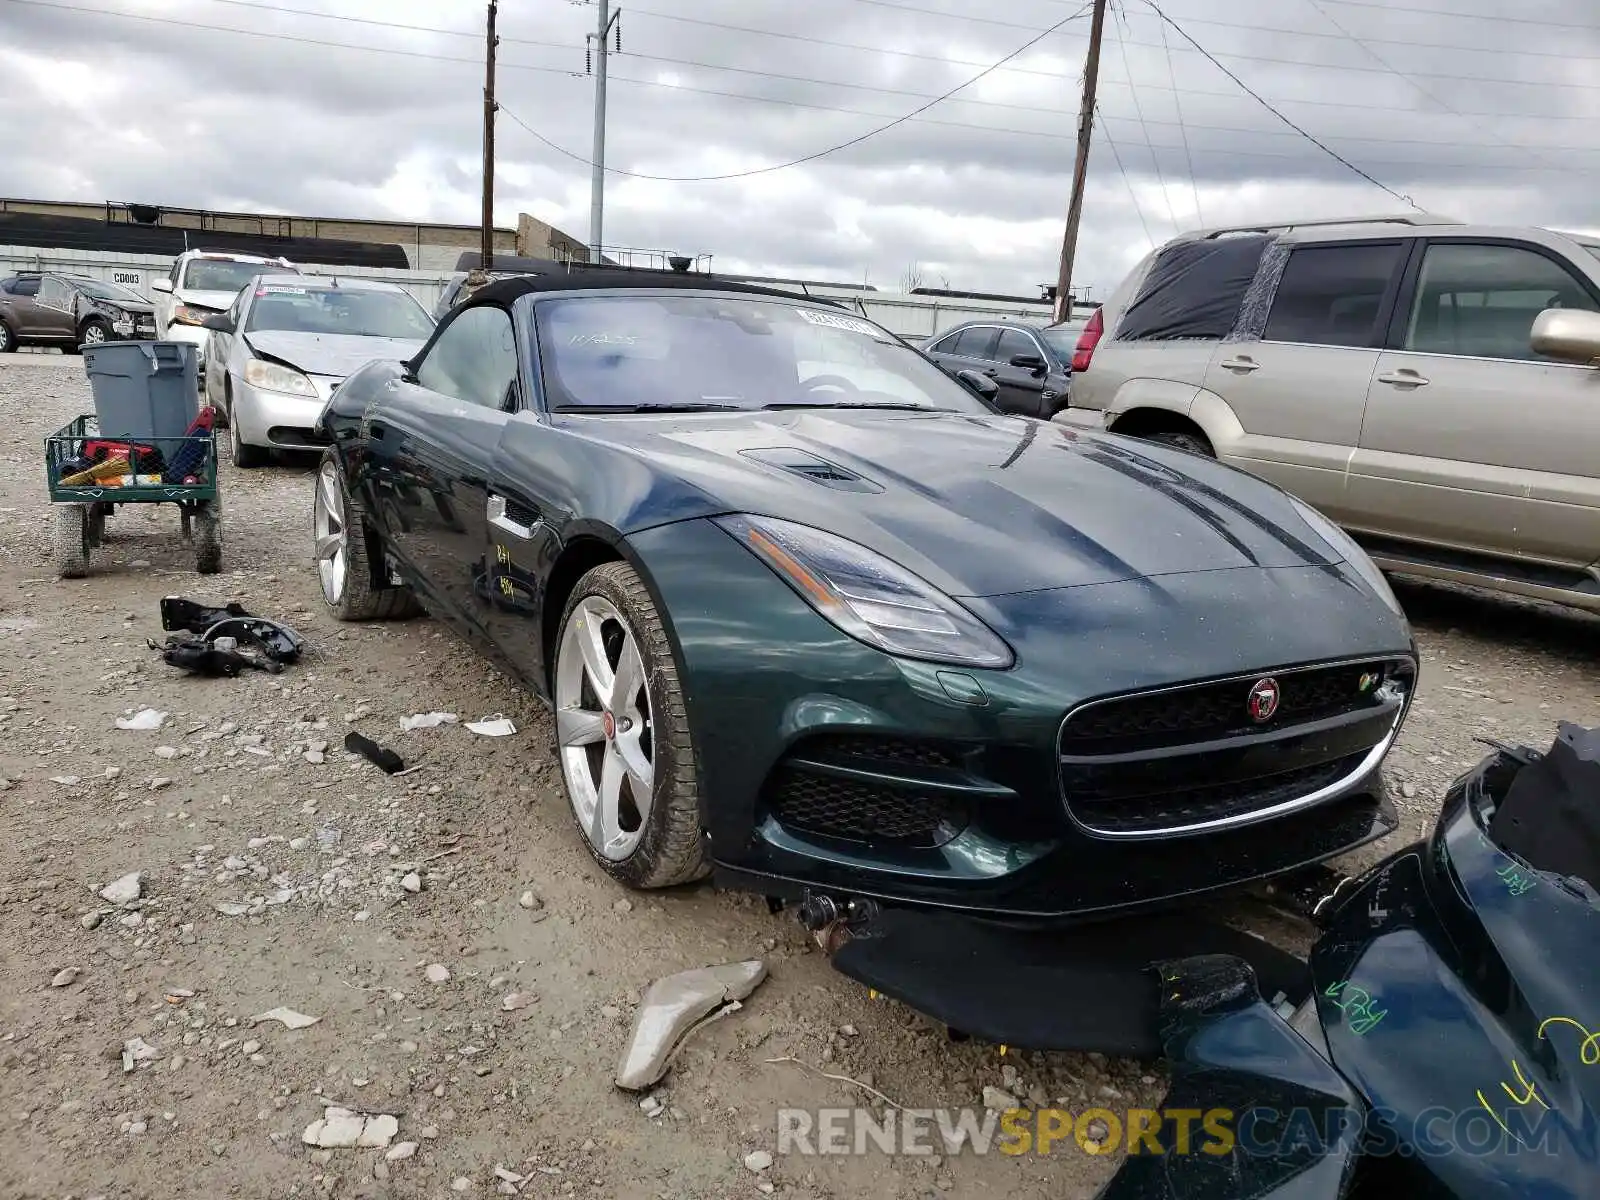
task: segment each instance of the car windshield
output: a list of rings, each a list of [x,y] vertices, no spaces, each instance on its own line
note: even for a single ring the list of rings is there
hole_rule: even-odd
[[[96,299],[124,303],[147,303],[142,296],[128,288],[116,284],[94,279],[79,279],[73,281],[80,291]]]
[[[257,276],[272,270],[282,270],[260,263],[213,259],[195,259],[188,264],[181,286],[188,290],[236,293],[246,286]]]
[[[552,408],[573,410],[680,407],[754,410],[769,407],[886,407],[986,413],[992,410],[934,365],[875,324],[859,318],[774,299],[725,295],[611,295],[551,299],[538,306],[536,320],[546,389]]]
[[[1075,351],[1076,345],[1083,328],[1082,324],[1067,324],[1045,328],[1038,331],[1050,349],[1065,361],[1070,361]]]
[[[345,287],[284,285],[269,284],[257,289],[246,325],[246,331],[283,331],[425,340],[433,333],[434,321],[408,293]]]

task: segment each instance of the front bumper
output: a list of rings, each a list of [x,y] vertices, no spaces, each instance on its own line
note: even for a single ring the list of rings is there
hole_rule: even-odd
[[[312,377],[319,394],[314,397],[292,395],[253,386],[236,375],[230,379],[231,419],[236,424],[241,441],[248,445],[293,451],[319,448],[327,444],[327,439],[316,431],[316,426],[334,382]]]
[[[965,602],[1017,650],[1017,666],[1007,671],[966,670],[897,660],[838,632],[714,524],[686,521],[628,539],[675,637],[700,764],[703,817],[719,882],[790,898],[809,889],[1032,921],[1108,916],[1255,881],[1328,859],[1392,831],[1397,820],[1384,795],[1378,746],[1398,728],[1406,703],[1361,717],[1366,732],[1336,722],[1272,749],[1248,738],[1195,766],[1171,755],[1166,783],[1186,770],[1212,772],[1193,791],[1207,794],[1251,773],[1340,766],[1281,795],[1274,818],[1167,837],[1155,825],[1121,838],[1064,801],[1070,763],[1059,740],[1067,714],[1086,702],[1200,680],[1227,680],[1249,671],[1368,658],[1415,664],[1414,649],[1403,621],[1368,594],[1324,569],[1216,571]],[[1135,756],[1139,784],[1161,791],[1163,769]],[[1103,775],[1071,777],[1082,794],[1108,795]],[[1200,802],[1226,810],[1236,797],[1205,795]],[[1283,761],[1263,767],[1261,755],[1282,752]]]

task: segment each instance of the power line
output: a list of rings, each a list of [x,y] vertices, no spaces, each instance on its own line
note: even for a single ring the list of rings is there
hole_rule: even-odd
[[[1164,49],[1169,76],[1173,89],[1173,101],[1190,180],[1196,212],[1196,221],[1198,225],[1204,225],[1197,182],[1187,129],[1184,122],[1181,102],[1177,90],[1177,79],[1167,35],[1167,28],[1164,22],[1158,22]]]
[[[1006,62],[1023,53],[1070,22],[1082,17],[1087,10],[1085,5],[1035,36],[1010,54],[942,95],[932,98],[913,111],[855,137],[811,154],[786,162],[740,172],[707,176],[665,176],[640,173],[605,167],[607,172],[632,178],[663,182],[714,182],[747,178],[806,164],[859,144],[910,120],[991,74]],[[566,157],[593,167],[594,163],[564,149],[535,130],[503,104],[502,109],[518,125],[543,144]]]
[[[1175,232],[1181,232],[1167,187],[1161,171],[1159,159],[1156,153],[1132,79],[1132,73],[1119,25],[1126,20],[1124,6],[1118,3],[1114,11],[1119,20],[1112,29],[1117,41],[1134,109],[1146,146],[1149,151],[1160,194]]]
[[[1124,165],[1119,150],[1097,112],[1094,118],[1099,122],[1102,138],[1111,151],[1115,162],[1124,182],[1146,238],[1152,249],[1157,244],[1151,233],[1131,179]]]
[[[1507,14],[1481,14],[1433,8],[1403,7],[1386,3],[1381,0],[1329,0],[1329,2],[1351,7],[1381,9],[1387,12],[1402,12],[1446,18],[1453,20],[1463,19],[1489,22],[1503,28],[1509,18],[1518,24],[1545,27],[1594,34],[1594,26],[1526,17],[1520,14],[1508,18]]]
[[[1425,211],[1410,197],[1394,190],[1332,149],[1286,116],[1208,52],[1151,0],[1145,0],[1152,10],[1176,32],[1207,58],[1239,87],[1281,121],[1336,161],[1370,183],[1419,212]]]
[[[119,12],[47,0],[0,0],[13,4],[294,44],[480,67],[482,58],[357,44],[141,14]],[[885,119],[892,114],[710,88],[614,75],[611,82],[741,101],[748,101],[806,110]],[[1039,130],[1009,128],[915,116],[906,122],[942,128],[1070,141],[1070,136]],[[1341,136],[1330,139],[1342,142],[1456,148],[1473,145],[1465,142],[1366,136]],[[1304,106],[1394,113],[1393,106],[1310,99],[1280,100],[1280,106]],[[1180,95],[1232,100],[1250,99],[1235,92],[1169,86],[1146,81],[1141,88]],[[571,79],[583,77],[576,70],[501,60],[499,68]],[[1187,129],[1264,136],[1294,136],[1285,132],[1189,122]],[[1591,117],[1553,114],[1515,114],[1509,119],[1592,124]],[[1228,153],[1248,157],[1293,158],[1297,156],[1265,151],[1229,149]],[[1598,153],[1595,147],[1548,145],[1542,148],[1553,152]],[[1507,119],[1504,114],[1457,110],[1457,115]],[[938,99],[927,94],[883,89],[888,94],[924,99]],[[1043,115],[1059,117],[1071,115],[1058,109],[1023,109]],[[1470,168],[1480,163],[1436,162],[1429,166]],[[1588,173],[1592,168],[1552,166],[1550,171]],[[1145,115],[1145,124],[1171,126],[1178,124]],[[1103,80],[1102,87],[1132,87],[1127,81]],[[1135,121],[1133,117],[1109,116],[1101,112],[1102,120]],[[837,87],[827,80],[802,80],[816,86]],[[1381,164],[1401,167],[1413,165],[1411,160]],[[985,104],[981,101],[957,101],[966,104]]]

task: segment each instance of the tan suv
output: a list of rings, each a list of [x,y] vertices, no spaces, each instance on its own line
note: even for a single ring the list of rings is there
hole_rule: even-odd
[[[1463,582],[1600,610],[1600,242],[1540,229],[1472,226],[1433,217],[1404,216],[1205,231],[1182,236],[1148,255],[1090,321],[1074,354],[1071,404],[1055,421],[1152,439],[1217,457],[1289,489],[1348,528],[1384,569]]]

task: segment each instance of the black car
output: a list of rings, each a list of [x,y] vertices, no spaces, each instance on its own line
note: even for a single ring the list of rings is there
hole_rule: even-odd
[[[713,873],[723,884],[799,899],[808,891],[1017,917],[1103,916],[1257,880],[1341,853],[1395,827],[1379,772],[1409,705],[1417,662],[1407,622],[1382,577],[1343,532],[1284,492],[1217,462],[1127,439],[1001,414],[896,336],[836,306],[779,291],[700,279],[575,274],[491,282],[451,312],[423,349],[405,362],[373,361],[348,377],[318,418],[329,443],[314,494],[315,558],[325,601],[337,619],[397,616],[421,604],[491,654],[554,709],[558,759],[576,826],[595,860],[620,883],[657,888]]]
[[[26,272],[0,281],[0,352],[11,351],[25,345],[58,346],[71,354],[84,345],[114,340],[153,339],[155,335],[154,305],[125,286],[91,277],[51,272]]]
[[[989,320],[961,324],[928,340],[923,351],[950,374],[973,369],[994,380],[1000,390],[994,402],[1003,411],[1047,420],[1067,405],[1071,377],[1070,360],[1079,330],[1067,325],[1046,327],[1019,321]]]

